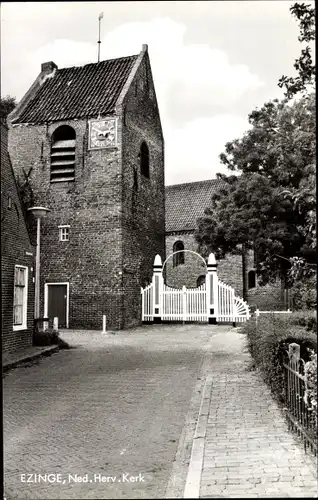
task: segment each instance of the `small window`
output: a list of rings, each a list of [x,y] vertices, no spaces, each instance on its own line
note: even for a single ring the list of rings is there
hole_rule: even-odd
[[[179,265],[184,264],[185,260],[184,255],[184,245],[182,241],[178,241],[174,243],[173,248],[173,252],[178,252],[173,255],[173,267],[177,267]]]
[[[13,315],[13,329],[18,330],[27,329],[27,296],[28,274],[28,268],[23,266],[15,265],[14,286],[14,292]]]
[[[147,144],[144,142],[142,142],[139,155],[140,165],[140,169],[141,173],[144,177],[149,178],[149,150]]]
[[[252,270],[248,272],[248,288],[250,289],[255,287],[256,285],[256,274],[254,270]]]
[[[200,275],[197,279],[197,287],[198,287],[205,283],[206,276],[204,275]]]
[[[11,196],[8,196],[8,209],[12,209],[12,200]]]
[[[69,232],[70,226],[68,225],[62,225],[64,226],[59,226],[59,240],[62,241],[69,241]]]
[[[54,132],[52,137],[51,152],[51,182],[75,181],[75,153],[76,137],[75,130],[69,126],[64,125],[57,128]]]

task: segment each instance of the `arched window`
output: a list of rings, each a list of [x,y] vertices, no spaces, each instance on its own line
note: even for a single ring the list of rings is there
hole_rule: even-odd
[[[62,125],[55,130],[52,136],[51,151],[51,175],[50,180],[53,182],[74,181],[75,177],[75,153],[76,137],[75,130],[71,127],[66,125]]]
[[[197,287],[198,287],[205,283],[206,276],[204,275],[200,275],[197,279]]]
[[[184,258],[184,254],[183,249],[184,251],[184,245],[182,241],[178,241],[174,243],[173,248],[173,252],[180,252],[173,255],[173,267],[176,267],[181,264],[184,264],[185,259]]]
[[[256,274],[254,270],[252,270],[248,272],[248,288],[250,289],[255,287],[256,285]]]
[[[140,169],[141,173],[144,177],[149,178],[149,150],[147,144],[144,142],[142,142],[140,149],[139,157],[140,161]]]

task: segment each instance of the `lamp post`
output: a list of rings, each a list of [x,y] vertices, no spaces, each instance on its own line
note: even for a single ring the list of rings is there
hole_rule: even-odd
[[[46,213],[50,211],[48,208],[42,207],[32,207],[28,209],[37,219],[37,236],[36,257],[35,280],[35,297],[34,318],[36,322],[40,317],[40,223],[41,219]]]

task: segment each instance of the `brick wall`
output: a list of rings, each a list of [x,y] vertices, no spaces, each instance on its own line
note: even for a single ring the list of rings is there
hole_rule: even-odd
[[[34,270],[35,248],[31,244],[22,209],[16,183],[7,152],[7,127],[1,123],[1,292],[2,314],[2,347],[3,353],[9,353],[32,345],[32,340],[34,309],[34,282],[33,284]],[[14,270],[16,265],[20,265],[28,267],[28,292],[27,315],[27,330],[13,330]],[[9,196],[11,200],[11,209],[9,203]],[[33,255],[27,255],[26,252],[27,252]]]
[[[165,282],[170,286],[179,288],[184,285],[187,287],[196,287],[198,277],[205,274],[205,267],[200,258],[190,253],[185,252],[185,263],[173,268],[173,257],[168,258],[165,268]],[[279,280],[275,283],[264,286],[260,286],[256,277],[256,287],[247,289],[247,301],[250,306],[254,308],[258,307],[261,310],[283,310],[287,308],[284,302],[284,291]],[[219,259],[217,270],[219,280],[233,287],[238,296],[243,297],[243,284],[242,257],[238,255],[229,255],[224,259]],[[193,234],[184,233],[166,235],[166,255],[167,257],[173,253],[173,246],[175,242],[182,241],[185,249],[198,252],[198,247]],[[246,283],[248,283],[248,272],[255,269],[254,260],[254,253],[251,249],[246,256]]]
[[[111,327],[120,328],[121,316],[112,313],[113,304],[112,295],[121,292],[121,253],[122,247],[121,224],[121,176],[120,147],[108,150],[88,151],[88,122],[84,120],[73,120],[40,125],[20,125],[11,127],[9,139],[9,145],[15,170],[19,176],[23,168],[28,172],[31,165],[30,181],[33,191],[35,204],[47,207],[51,210],[41,221],[41,314],[44,314],[44,283],[70,282],[69,327],[89,327],[101,328],[101,317],[104,313],[111,319],[109,323]],[[51,137],[56,128],[62,124],[72,126],[76,133],[76,159],[75,182],[50,183],[50,157]],[[70,241],[59,241],[58,225],[70,225]],[[93,314],[88,323],[88,309],[95,311],[98,306],[99,315]],[[31,226],[35,234],[35,220],[31,220]]]
[[[196,287],[198,276],[206,274],[206,267],[199,257],[185,251],[185,263],[173,268],[173,258],[168,258],[166,265],[166,283],[170,286],[179,288],[184,285],[187,287]],[[225,259],[219,260],[217,270],[219,279],[225,283],[233,287],[238,295],[242,296],[243,291],[242,272],[242,257],[229,255]],[[167,257],[172,254],[174,242],[182,241],[185,249],[197,252],[198,247],[193,234],[185,233],[181,234],[170,234],[166,236],[166,253]]]
[[[88,121],[81,119],[37,125],[23,124],[11,126],[9,144],[14,169],[18,175],[22,175],[22,168],[28,173],[31,166],[30,181],[34,194],[34,203],[51,209],[41,223],[41,314],[44,314],[44,283],[69,282],[69,327],[102,328],[102,314],[107,314],[107,323],[110,328],[117,329],[140,323],[141,319],[140,287],[152,275],[152,265],[155,254],[164,251],[164,196],[163,145],[158,111],[155,100],[148,56],[146,55],[133,84],[129,89],[122,107],[117,113],[118,125],[118,148],[88,151]],[[50,159],[51,137],[56,128],[62,124],[72,126],[76,133],[76,163],[75,182],[50,183]],[[150,179],[142,179],[138,171],[138,189],[132,198],[133,168],[138,168],[139,145],[142,139],[146,140],[150,151]],[[59,241],[58,225],[70,225],[70,241]],[[31,227],[35,232],[35,220],[31,220]]]
[[[255,288],[248,288],[248,302],[251,308],[258,308],[261,310],[285,310],[284,295],[284,289],[282,288],[282,284],[280,280],[277,280],[277,282],[269,284],[265,286],[260,286],[256,275],[256,279]],[[246,262],[246,269],[247,275],[250,270],[255,270],[254,252],[250,250],[247,255]]]
[[[284,298],[284,290],[280,281],[278,279],[277,282],[261,286],[257,284],[255,288],[249,290],[249,305],[254,308],[257,308],[261,310],[283,310],[287,309]]]
[[[124,105],[123,136],[123,278],[123,286],[125,291],[124,304],[124,317],[125,325],[132,325],[140,322],[141,314],[141,303],[140,288],[151,281],[153,263],[156,253],[164,257],[165,247],[165,210],[164,165],[164,146],[158,109],[151,72],[148,54],[146,53],[126,96]],[[149,179],[141,174],[139,155],[141,145],[144,140],[149,148]]]

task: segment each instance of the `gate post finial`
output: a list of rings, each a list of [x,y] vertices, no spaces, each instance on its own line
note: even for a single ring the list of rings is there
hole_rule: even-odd
[[[211,265],[211,266],[213,265],[217,265],[214,253],[210,253],[208,259],[208,266]]]
[[[217,268],[217,264],[214,253],[210,253],[208,258],[207,269],[206,289],[207,295],[207,304],[208,320],[209,324],[217,324],[218,312],[218,285]]]
[[[159,254],[158,253],[155,257],[154,261],[153,268],[162,267],[162,260]]]
[[[289,346],[288,353],[289,359],[292,363],[296,364],[299,362],[300,358],[300,345],[296,343],[290,343]]]

